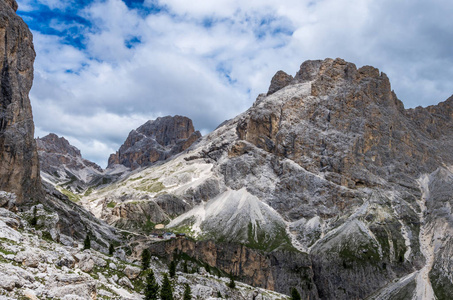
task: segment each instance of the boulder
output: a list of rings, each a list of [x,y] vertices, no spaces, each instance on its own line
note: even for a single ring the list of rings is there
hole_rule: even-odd
[[[132,280],[137,278],[140,274],[141,273],[141,269],[137,267],[131,266],[127,265],[123,271],[123,272],[128,278]]]
[[[28,267],[37,268],[39,264],[41,261],[41,256],[39,253],[41,252],[36,249],[27,249],[27,250],[19,252],[15,257],[15,261],[22,264],[23,265]]]

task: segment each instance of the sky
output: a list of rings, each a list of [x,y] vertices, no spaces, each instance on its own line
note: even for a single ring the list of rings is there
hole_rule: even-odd
[[[445,100],[453,94],[453,2],[445,0],[422,1],[418,0],[247,0],[52,0],[17,0],[19,7],[18,12],[33,32],[36,53],[34,83],[30,94],[33,110],[36,138],[52,132],[64,137],[73,145],[80,149],[84,157],[105,167],[110,153],[114,153],[125,140],[129,132],[151,119],[168,115],[183,115],[192,119],[196,129],[206,135],[225,120],[232,118],[249,108],[259,94],[267,92],[271,78],[280,69],[294,76],[304,60],[340,57],[358,66],[373,65],[389,76],[393,89],[406,108],[432,105]]]

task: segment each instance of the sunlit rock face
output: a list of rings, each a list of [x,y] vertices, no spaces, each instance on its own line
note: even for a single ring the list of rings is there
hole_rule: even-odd
[[[17,197],[17,205],[25,204],[42,196],[40,182],[38,159],[34,137],[34,126],[30,101],[28,95],[32,85],[33,77],[33,65],[35,54],[32,35],[27,26],[16,14],[17,4],[14,0],[5,1],[1,0],[0,5],[0,67],[1,71],[0,84],[0,190],[14,192]]]

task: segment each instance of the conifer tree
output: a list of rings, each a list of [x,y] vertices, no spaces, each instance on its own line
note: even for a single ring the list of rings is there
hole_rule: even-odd
[[[146,284],[144,293],[145,295],[145,300],[157,300],[159,295],[159,286],[155,278],[154,273],[152,269],[150,269],[146,279]]]
[[[37,208],[35,205],[33,208],[33,216],[30,222],[31,226],[36,226],[37,224]]]
[[[115,251],[113,244],[110,244],[109,247],[109,255],[113,255]]]
[[[234,289],[235,287],[235,282],[232,274],[230,274],[230,281],[228,285],[228,287]]]
[[[301,297],[298,291],[294,286],[291,290],[291,300],[301,300]]]
[[[192,298],[191,289],[189,285],[187,284],[185,284],[185,288],[184,293],[183,300],[191,300]]]
[[[173,300],[173,292],[170,281],[167,275],[168,274],[164,274],[163,282],[162,284],[161,291],[160,296],[161,294],[161,300]]]
[[[90,249],[91,247],[90,232],[88,232],[84,241],[84,245],[83,250]]]
[[[189,273],[188,270],[187,262],[185,261],[184,260],[183,269],[184,274],[185,273]]]
[[[142,267],[143,271],[146,271],[149,267],[151,258],[151,254],[149,250],[150,249],[144,249],[141,256],[142,260]]]
[[[170,263],[169,270],[169,275],[172,279],[175,275],[176,271],[176,265],[175,261],[173,261]]]

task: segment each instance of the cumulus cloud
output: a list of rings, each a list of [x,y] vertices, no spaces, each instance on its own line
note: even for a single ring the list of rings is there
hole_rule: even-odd
[[[62,135],[81,150],[85,157],[105,166],[109,153],[116,151],[131,129],[159,116],[180,114],[192,118],[197,129],[207,133],[224,120],[233,117],[250,106],[258,94],[266,91],[273,73],[281,69],[294,75],[304,60],[341,57],[358,65],[372,65],[387,73],[397,94],[407,107],[434,104],[447,98],[452,92],[453,59],[451,30],[453,21],[448,12],[453,5],[444,0],[425,1],[331,0],[289,0],[285,1],[257,0],[244,1],[234,0],[209,1],[161,0],[129,1],[114,0],[76,1],[50,0],[19,0],[19,12],[33,31],[37,56],[35,64],[35,80],[31,95],[37,134],[42,135],[52,132]]]

